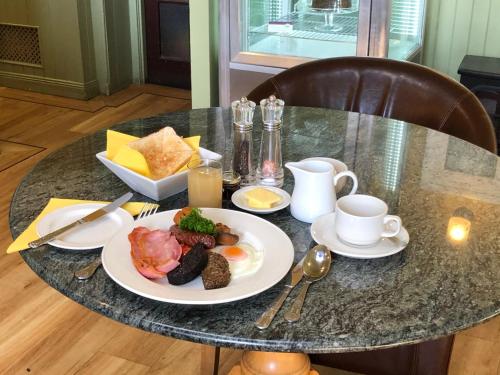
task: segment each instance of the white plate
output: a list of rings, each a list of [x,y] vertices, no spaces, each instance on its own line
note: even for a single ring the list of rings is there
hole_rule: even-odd
[[[54,246],[71,250],[85,250],[103,247],[108,240],[122,228],[130,230],[133,226],[134,222],[133,217],[125,210],[119,208],[114,211],[103,216],[92,222],[81,225],[51,241],[48,243]],[[78,204],[58,209],[48,214],[37,223],[37,232],[40,237],[50,233],[62,227],[78,220],[106,205],[98,203],[90,203],[86,204]]]
[[[278,188],[274,187],[262,186],[248,186],[235,191],[232,195],[231,199],[233,203],[238,207],[244,210],[260,214],[265,214],[275,212],[282,209],[287,207],[290,203],[291,199],[290,195],[285,190]],[[261,187],[269,190],[281,196],[281,201],[273,207],[261,209],[255,208],[248,206],[246,199],[244,194],[250,190],[257,188],[257,187]]]
[[[317,243],[322,244],[330,248],[331,251],[337,254],[352,258],[365,259],[378,258],[392,255],[399,252],[405,248],[409,241],[409,235],[406,229],[402,227],[401,232],[396,236],[392,238],[383,238],[375,245],[365,247],[350,245],[340,241],[335,232],[335,212],[321,216],[312,223],[310,231],[313,238]]]
[[[289,270],[294,258],[294,250],[291,240],[283,231],[273,224],[261,218],[245,213],[237,211],[213,208],[202,208],[203,215],[215,222],[221,222],[231,227],[233,232],[240,236],[240,242],[250,243],[257,251],[263,251],[263,263],[256,273],[233,280],[224,288],[209,290],[205,290],[200,277],[184,285],[178,286],[170,285],[166,277],[158,280],[150,280],[141,275],[135,268],[130,257],[130,245],[127,237],[130,231],[123,230],[116,234],[104,247],[102,254],[102,261],[105,271],[117,284],[134,293],[155,300],[166,302],[182,304],[218,304],[238,300],[255,295],[271,287],[281,280]],[[150,216],[135,222],[135,226],[144,226],[150,229],[168,229],[173,223],[173,217],[178,210],[170,210]]]
[[[336,159],[324,157],[311,157],[303,160],[313,160],[324,161],[330,163],[334,167],[336,174],[337,174],[343,171],[347,171],[348,169],[347,165],[341,161],[340,161]],[[340,178],[335,188],[336,193],[340,192],[344,186],[348,178],[347,176]]]
[[[106,157],[106,150],[96,154],[97,159],[99,160],[119,178],[132,189],[154,200],[159,201],[173,195],[184,191],[187,187],[187,170],[163,178],[158,180],[153,180],[114,162]],[[220,160],[222,156],[218,154],[200,147],[199,152],[200,157],[209,159]]]

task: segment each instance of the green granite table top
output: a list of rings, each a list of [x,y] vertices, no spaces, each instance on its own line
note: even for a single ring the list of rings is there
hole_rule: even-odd
[[[374,195],[388,202],[390,213],[400,215],[410,235],[410,243],[401,253],[379,259],[363,260],[335,256],[330,275],[310,288],[303,319],[292,325],[283,319],[284,308],[267,330],[259,331],[253,323],[282,290],[285,280],[259,295],[232,303],[206,306],[177,305],[150,300],[131,293],[114,283],[101,268],[91,280],[80,282],[73,278],[73,272],[99,255],[100,249],[76,254],[47,245],[20,253],[28,265],[50,285],[78,303],[120,322],[162,335],[213,345],[268,351],[337,352],[371,349],[427,340],[451,334],[498,315],[500,308],[500,160],[497,156],[459,139],[412,124],[378,117],[324,109],[286,107],[282,132],[284,161],[297,161],[307,157],[324,156],[342,160],[357,174],[360,192]],[[39,213],[51,197],[100,200],[112,200],[130,189],[96,159],[95,154],[105,149],[105,134],[103,130],[60,149],[39,162],[20,184],[11,202],[10,223],[13,236],[17,237]],[[230,149],[231,119],[228,109],[212,108],[165,114],[116,125],[113,129],[138,136],[146,135],[166,125],[173,126],[181,136],[202,135],[201,146],[222,154]],[[314,244],[309,231],[310,225],[297,221],[287,209],[263,217],[283,229],[294,243],[296,262]],[[448,220],[459,212],[468,212],[472,224],[468,241],[456,244],[447,238]],[[187,205],[187,193],[183,192],[160,202],[162,211]],[[261,127],[260,114],[255,114],[254,149],[257,154]],[[285,169],[285,190],[292,193],[294,177]],[[137,192],[132,200],[148,200]],[[238,209],[229,202],[224,202],[225,208]]]

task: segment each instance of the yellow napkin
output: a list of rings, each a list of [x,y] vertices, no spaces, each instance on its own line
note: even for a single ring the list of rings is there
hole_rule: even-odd
[[[129,143],[139,138],[111,130],[107,130],[107,144],[106,157],[116,163],[147,177],[152,177],[146,160],[142,154],[138,151],[128,147]],[[194,137],[183,138],[184,142],[190,146],[195,152],[189,161],[199,157],[198,153],[199,149],[200,136],[192,136]],[[180,168],[176,173],[180,172],[187,169],[187,164]]]
[[[185,165],[179,169],[176,173],[183,172],[181,171],[187,170],[187,166],[192,160],[200,158],[199,153],[199,144],[201,137],[202,136],[193,136],[191,137],[185,138],[183,139],[186,144],[187,144],[195,151],[191,157],[190,161]]]
[[[7,248],[7,253],[12,253],[27,249],[28,247],[28,243],[38,238],[39,237],[36,230],[36,225],[44,216],[57,209],[77,204],[86,203],[108,203],[110,202],[95,201],[79,200],[67,199],[51,198],[47,205],[39,215],[28,227],[24,232],[20,234],[12,244]],[[144,202],[128,202],[121,206],[124,209],[134,216],[140,213],[144,205]]]

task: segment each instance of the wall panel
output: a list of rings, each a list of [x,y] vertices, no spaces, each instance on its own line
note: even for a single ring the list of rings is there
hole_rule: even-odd
[[[499,19],[500,11],[500,0],[490,0],[490,9],[488,21],[488,28],[486,33],[485,52],[496,57],[500,57],[500,23]],[[477,3],[485,0],[475,0],[476,4]]]
[[[427,17],[427,25],[424,49],[424,56],[423,61],[425,65],[432,67],[457,79],[459,78],[457,71],[464,56],[468,54],[496,57],[500,57],[500,23],[496,15],[500,14],[500,0],[428,0]]]
[[[0,0],[0,23],[19,24],[38,27],[42,67],[35,67],[5,62],[0,62],[0,85],[80,98],[87,98],[95,95],[97,91],[93,53],[93,44],[90,21],[90,10],[87,0],[30,0],[22,1]]]

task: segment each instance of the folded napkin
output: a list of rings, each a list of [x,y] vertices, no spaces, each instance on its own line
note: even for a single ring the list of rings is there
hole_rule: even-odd
[[[151,177],[151,173],[146,160],[140,152],[129,147],[128,144],[133,141],[140,138],[111,130],[107,130],[107,140],[106,157],[116,163],[147,177]],[[184,142],[190,146],[195,151],[189,161],[199,157],[199,148],[200,136],[192,136],[194,137],[183,138]],[[187,169],[187,164],[181,168],[175,173],[178,173]]]
[[[83,203],[110,203],[108,202],[67,199],[51,198],[47,205],[39,215],[28,227],[24,232],[20,234],[8,248],[6,253],[12,253],[27,249],[28,247],[28,243],[38,238],[39,237],[36,230],[37,223],[46,215],[60,208]],[[127,211],[133,216],[138,215],[144,206],[144,202],[128,202],[121,206],[121,207]]]

